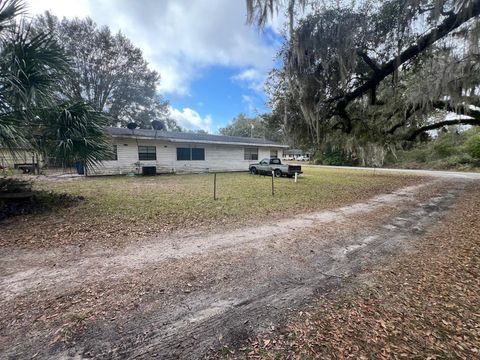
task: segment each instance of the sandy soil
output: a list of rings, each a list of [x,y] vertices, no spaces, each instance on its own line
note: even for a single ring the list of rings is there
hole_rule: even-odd
[[[375,197],[367,201],[329,211],[303,214],[287,219],[269,221],[257,226],[223,231],[218,233],[186,231],[147,239],[122,249],[91,249],[87,251],[71,246],[45,250],[5,249],[0,255],[0,357],[7,358],[65,359],[70,358],[180,358],[195,359],[224,344],[238,344],[259,331],[279,327],[294,312],[331,287],[347,287],[351,281],[362,281],[360,276],[354,280],[349,276],[386,263],[394,256],[405,256],[414,242],[443,219],[471,179],[452,179],[440,178]]]

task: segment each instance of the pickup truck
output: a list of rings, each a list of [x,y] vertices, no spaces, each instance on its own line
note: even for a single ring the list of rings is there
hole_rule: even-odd
[[[293,177],[295,173],[300,174],[302,173],[300,165],[286,165],[281,163],[280,159],[276,158],[270,158],[272,159],[265,158],[267,159],[262,159],[259,163],[249,164],[249,170],[251,174],[258,174],[271,175],[273,170],[275,176],[278,177],[285,176],[289,177]]]

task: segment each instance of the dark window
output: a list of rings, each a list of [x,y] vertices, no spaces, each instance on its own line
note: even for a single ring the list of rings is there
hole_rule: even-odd
[[[199,160],[205,160],[205,149],[203,148],[177,148],[177,161]]]
[[[280,160],[275,158],[276,159],[271,159],[270,162],[272,164],[281,164]]]
[[[184,161],[189,160],[191,159],[190,148],[177,148],[177,161]]]
[[[112,145],[112,150],[110,154],[103,160],[108,161],[114,161],[118,160],[117,149],[117,145]]]
[[[248,147],[244,148],[244,160],[258,160],[258,148],[251,148]]]
[[[154,146],[138,146],[139,160],[156,160],[156,147]]]
[[[192,148],[192,160],[205,160],[205,152],[204,148]]]
[[[278,158],[278,150],[270,150],[270,157],[273,158]]]

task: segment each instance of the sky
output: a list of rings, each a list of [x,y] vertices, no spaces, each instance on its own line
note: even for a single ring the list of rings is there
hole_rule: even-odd
[[[241,112],[251,115],[268,111],[263,84],[268,73],[274,66],[276,54],[281,44],[280,30],[282,26],[282,17],[273,20],[263,31],[246,24],[246,9],[245,0],[77,0],[28,0],[30,15],[40,14],[47,10],[59,17],[91,17],[98,25],[106,25],[115,31],[121,31],[143,52],[152,69],[157,70],[161,76],[159,91],[170,103],[170,115],[181,126],[190,130],[204,129],[211,133],[217,133],[219,128],[226,126],[237,115]]]

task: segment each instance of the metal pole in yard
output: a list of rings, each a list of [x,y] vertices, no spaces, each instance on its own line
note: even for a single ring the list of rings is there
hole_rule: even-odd
[[[295,183],[297,183],[298,175],[297,171],[296,173],[295,171]]]
[[[272,171],[272,196],[274,196],[274,178],[275,176],[274,171]]]
[[[36,153],[36,162],[37,170],[37,174],[40,175],[40,161],[38,153]]]
[[[216,173],[214,173],[214,194],[213,196],[215,201],[216,199]]]

